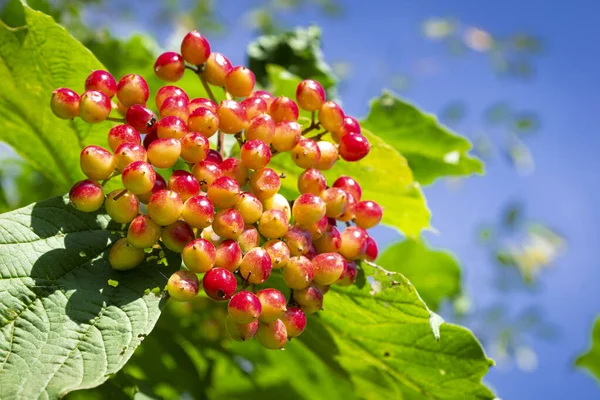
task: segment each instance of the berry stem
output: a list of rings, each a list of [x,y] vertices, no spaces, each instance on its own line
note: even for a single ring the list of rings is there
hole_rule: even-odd
[[[302,134],[303,136],[312,131],[316,129],[320,128],[320,124],[319,123],[315,123],[314,120],[311,123],[311,125],[302,131]]]
[[[106,120],[109,121],[120,123],[124,123],[125,121],[125,119],[123,118],[107,117]]]
[[[114,195],[113,201],[115,201],[119,199],[121,197],[127,193],[127,189],[123,189],[122,191],[115,196]]]
[[[234,136],[238,143],[241,149],[242,145],[243,147],[244,141],[242,136],[242,132],[239,132],[234,135]]]
[[[318,141],[322,139],[322,137],[328,133],[328,131],[324,131],[310,138],[316,141]]]

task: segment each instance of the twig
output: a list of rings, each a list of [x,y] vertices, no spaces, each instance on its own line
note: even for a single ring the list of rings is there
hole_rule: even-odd
[[[121,197],[127,193],[127,189],[123,189],[121,192],[116,195],[113,199],[113,201],[116,201]]]
[[[121,123],[124,123],[125,121],[125,119],[123,118],[107,117],[106,120],[109,121]]]

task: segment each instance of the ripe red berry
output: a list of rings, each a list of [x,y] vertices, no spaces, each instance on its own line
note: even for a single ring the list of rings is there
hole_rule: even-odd
[[[208,190],[209,185],[213,183],[217,178],[222,176],[222,171],[218,165],[205,159],[205,160],[195,164],[192,168],[192,173],[195,178],[199,184],[201,189],[205,192]]]
[[[115,169],[115,161],[112,154],[100,146],[90,145],[83,149],[80,154],[80,166],[83,173],[89,178],[95,180],[101,180],[108,179],[113,173]]]
[[[169,179],[168,184],[169,189],[178,193],[182,201],[184,202],[191,197],[200,194],[200,186],[194,175],[186,171],[182,170],[175,170]]]
[[[304,256],[305,257],[311,261],[318,255],[318,253],[314,245],[311,244],[311,246],[309,250]],[[324,294],[326,293],[324,290]]]
[[[257,222],[261,216],[263,212],[263,206],[259,199],[254,195],[248,192],[244,192],[240,194],[239,199],[234,208],[239,211],[243,218],[246,224],[253,224]]]
[[[126,107],[130,107],[135,104],[145,105],[149,97],[149,88],[144,78],[139,75],[133,74],[129,74],[120,79],[117,85],[117,92],[116,94],[119,101]]]
[[[336,143],[340,143],[342,137],[351,134],[360,134],[361,130],[359,122],[354,118],[350,116],[345,116],[342,124],[340,128],[334,131],[331,131],[331,135],[333,139]]]
[[[180,118],[185,122],[187,122],[189,117],[188,100],[187,96],[173,96],[165,99],[160,107],[159,114],[162,119],[169,116],[176,116]]]
[[[296,104],[293,100],[285,96],[281,96],[274,99],[269,109],[269,114],[272,116],[275,123],[286,122],[295,122],[298,120],[299,114],[298,106]]]
[[[368,234],[364,229],[356,227],[348,227],[342,232],[341,237],[342,242],[341,245],[340,252],[347,260],[356,260],[362,258],[366,250]]]
[[[56,116],[62,119],[71,119],[79,116],[80,102],[80,96],[72,90],[67,88],[59,88],[54,90],[52,94],[50,105],[53,112]]]
[[[341,107],[336,103],[332,101],[328,101],[323,104],[319,110],[318,117],[319,122],[324,129],[330,132],[334,132],[342,127],[345,115]]]
[[[218,111],[219,123],[219,128],[223,133],[234,134],[245,129],[249,121],[245,108],[242,104],[233,100],[224,100],[220,102]]]
[[[190,115],[197,109],[200,108],[206,108],[216,114],[218,109],[218,104],[211,100],[207,98],[193,98],[195,99],[190,100],[188,104],[188,107]]]
[[[159,79],[169,82],[175,82],[179,80],[183,77],[185,70],[185,64],[182,56],[175,52],[165,52],[158,56],[154,65],[154,72]]]
[[[123,238],[116,241],[111,248],[108,259],[113,270],[129,270],[134,268],[143,262],[145,254],[142,249],[137,249],[130,246],[125,238]]]
[[[275,125],[275,134],[271,143],[274,149],[280,152],[285,152],[292,151],[301,139],[302,137],[302,130],[300,125],[296,122],[282,122]]]
[[[320,238],[314,240],[313,243],[316,249],[320,253],[325,253],[338,252],[341,247],[341,236],[338,230],[335,226],[329,225],[326,230]]]
[[[193,30],[184,37],[181,44],[181,53],[185,61],[194,65],[200,65],[207,61],[211,52],[209,41],[201,34],[197,30]]]
[[[273,170],[269,168],[263,168],[254,172],[250,178],[249,186],[252,193],[262,200],[273,197],[278,192],[281,186],[280,176]]]
[[[340,157],[346,161],[352,162],[360,160],[368,154],[370,150],[370,144],[367,138],[360,134],[350,134],[342,137],[340,143],[339,151]]]
[[[147,152],[148,159],[151,164],[158,168],[170,168],[178,161],[181,154],[181,143],[179,140],[172,138],[162,138],[156,140],[149,145]]]
[[[262,311],[262,307],[259,299],[254,293],[244,290],[234,295],[229,302],[228,307],[228,313],[230,318],[237,323],[244,324],[257,320]]]
[[[312,139],[306,138],[302,138],[291,151],[291,155],[292,159],[296,165],[300,167],[305,169],[314,167],[318,164],[320,160],[321,154],[320,150],[316,142]]]
[[[220,53],[211,53],[206,62],[202,73],[202,77],[209,83],[215,86],[221,87],[225,86],[225,80],[227,75],[233,68],[231,63],[227,57]]]
[[[215,233],[219,236],[226,239],[232,239],[234,240],[238,238],[244,229],[244,222],[240,213],[234,209],[229,208],[218,211],[215,215],[212,227]]]
[[[297,226],[293,225],[294,226],[290,226],[283,238],[287,245],[289,249],[292,256],[297,256],[306,254],[309,250],[311,245],[312,239],[311,235],[308,231]]]
[[[245,341],[250,339],[254,337],[258,331],[259,325],[259,321],[253,321],[247,324],[239,324],[234,321],[229,317],[226,320],[226,324],[228,332],[233,340],[238,341]]]
[[[269,255],[263,248],[254,248],[245,254],[240,265],[240,273],[243,279],[252,284],[260,284],[267,280],[272,270],[272,263]]]
[[[355,215],[355,222],[357,226],[362,228],[367,229],[371,228],[375,226],[381,221],[383,214],[383,209],[380,205],[375,202],[371,201],[362,201],[355,205],[354,209]]]
[[[147,215],[142,214],[133,219],[128,229],[127,238],[128,242],[132,247],[142,249],[151,247],[157,243],[162,233],[162,228],[152,219]]]
[[[244,143],[241,148],[240,155],[243,164],[250,169],[257,170],[267,166],[271,159],[271,152],[268,144],[260,140],[249,140]]]
[[[269,239],[280,238],[286,234],[288,230],[288,225],[289,219],[283,211],[272,209],[263,212],[259,220],[258,225],[259,232],[265,237]]]
[[[326,203],[319,197],[313,194],[305,193],[307,194],[301,194],[294,202],[292,209],[292,214],[297,224],[305,226],[308,226],[317,222],[326,214]]]
[[[116,81],[112,75],[108,72],[103,70],[95,70],[86,78],[85,85],[85,91],[99,91],[105,94],[108,98],[112,98],[116,93],[117,89],[117,85]]]
[[[326,141],[318,141],[317,145],[320,151],[320,157],[318,162],[315,167],[320,170],[328,170],[332,168],[338,159],[339,153],[337,147],[331,143]]]
[[[299,336],[304,330],[307,322],[305,313],[299,308],[297,307],[289,307],[280,319],[284,323],[288,337],[288,339]]]
[[[287,332],[284,323],[280,320],[276,320],[269,323],[259,323],[258,333],[257,331],[256,337],[259,343],[264,347],[268,349],[282,349],[287,342]]]
[[[327,216],[325,216],[315,224],[309,225],[304,227],[309,233],[313,241],[319,238],[325,233],[329,226],[328,220]]]
[[[154,126],[156,129],[156,133],[159,138],[173,138],[178,140],[182,138],[188,131],[188,127],[184,120],[176,116],[168,116],[160,119]]]
[[[177,86],[168,85],[160,88],[157,92],[155,99],[156,109],[160,110],[163,103],[167,98],[172,97],[183,97],[189,101],[189,97],[185,91]]]
[[[122,183],[127,190],[134,194],[142,194],[151,191],[156,181],[156,173],[150,164],[142,161],[135,161],[130,164],[123,170],[122,177]]]
[[[228,270],[232,272],[236,270],[239,266],[242,260],[242,253],[241,249],[239,245],[236,241],[232,240],[226,240],[216,245],[216,250],[215,267],[223,268]]]
[[[254,73],[249,69],[243,66],[236,66],[228,72],[225,78],[225,90],[235,97],[248,97],[252,93],[256,81]]]
[[[227,208],[235,206],[239,199],[240,187],[238,183],[235,179],[225,176],[217,178],[217,179],[209,185],[207,193],[208,197],[215,207],[220,208]]]
[[[149,216],[159,225],[166,226],[171,224],[178,220],[181,215],[183,208],[183,203],[180,196],[177,192],[170,190],[159,190],[150,197],[147,208]]]
[[[97,182],[89,179],[80,181],[73,185],[69,193],[69,198],[71,203],[77,210],[85,212],[92,212],[101,208],[104,201],[104,195],[102,186]]]
[[[331,218],[335,218],[343,214],[346,210],[348,206],[348,194],[343,190],[339,188],[333,187],[326,190],[321,194],[321,198],[325,201],[326,205],[326,213],[327,217]]]
[[[198,238],[188,243],[182,251],[182,259],[186,267],[190,270],[197,273],[204,273],[211,269],[214,266],[216,258],[216,250],[214,245],[208,241],[202,238]]]
[[[320,109],[326,98],[324,89],[320,83],[314,80],[303,80],[298,86],[296,92],[296,97],[298,105],[303,109],[307,111],[316,111]]]
[[[247,112],[248,119],[251,120],[255,117],[261,115],[269,115],[265,113],[267,113],[268,109],[267,104],[265,100],[259,97],[249,97],[241,102],[242,106],[243,105]]]
[[[290,258],[290,252],[288,247],[284,242],[280,240],[272,239],[264,243],[263,247],[267,252],[270,256],[272,261],[272,268],[275,269],[283,268],[288,262]]]
[[[158,191],[167,189],[167,185],[165,180],[164,179],[161,175],[157,173],[156,176],[156,181],[151,191],[147,192],[143,194],[137,195],[138,198],[141,203],[148,204],[149,201],[152,195]]]
[[[201,195],[193,196],[186,200],[183,206],[181,214],[182,218],[191,226],[194,228],[203,229],[209,226],[213,223],[214,213],[214,208],[208,197]]]
[[[340,215],[336,218],[336,219],[340,221],[347,222],[352,221],[355,217],[355,207],[357,203],[357,202],[354,197],[354,196],[349,193],[347,193],[347,203],[346,210]]]
[[[362,196],[362,190],[360,186],[357,181],[352,178],[348,176],[341,176],[333,183],[332,187],[337,187],[344,190],[354,196],[356,201],[360,201]]]
[[[258,247],[260,242],[260,236],[257,229],[252,226],[245,226],[240,235],[237,239],[238,243],[239,243],[243,253],[246,253],[252,249]]]
[[[314,195],[319,196],[327,189],[327,182],[325,176],[319,170],[311,168],[312,169],[307,169],[301,173],[298,179],[298,189],[301,194],[309,193]]]
[[[191,131],[198,132],[204,136],[208,138],[214,135],[217,131],[219,129],[220,121],[217,113],[203,107],[199,107],[190,114],[188,118],[188,126]]]
[[[275,98],[270,92],[262,90],[257,90],[252,93],[250,97],[257,97],[263,99],[267,104],[267,109],[269,109],[271,105]]]
[[[237,287],[237,282],[233,273],[223,268],[212,268],[204,275],[202,283],[205,293],[214,300],[226,300],[232,297]]]
[[[295,290],[293,293],[293,300],[297,303],[304,313],[309,314],[317,312],[321,310],[323,305],[323,294],[322,290],[316,287],[312,286],[308,286],[307,288],[299,290]]]
[[[108,135],[108,142],[110,147],[114,152],[121,144],[126,143],[141,144],[141,136],[132,126],[124,124],[120,124],[122,125],[117,125],[110,129]]]
[[[358,272],[357,268],[356,263],[352,261],[347,261],[344,271],[339,279],[336,284],[340,286],[350,286],[356,281],[356,277]]]
[[[244,186],[248,182],[249,174],[250,173],[248,169],[239,159],[231,157],[226,159],[221,162],[219,166],[222,172],[223,176],[227,176],[236,180],[240,186]]]
[[[373,262],[377,259],[379,251],[378,248],[376,241],[372,237],[368,236],[370,237],[367,240],[367,244],[365,252],[364,257],[365,260]]]
[[[203,161],[207,156],[210,149],[209,148],[210,144],[207,138],[201,134],[196,132],[190,132],[181,138],[181,158],[188,163],[197,163]]]
[[[245,136],[247,140],[261,140],[269,145],[271,143],[275,135],[276,129],[275,123],[270,115],[266,114],[262,114],[254,117],[250,120],[248,125],[245,131]]]
[[[135,104],[128,108],[125,118],[126,123],[131,126],[136,130],[141,133],[147,133],[153,127],[157,120],[156,115],[152,111],[147,108],[139,104]]]
[[[266,323],[274,321],[281,317],[286,310],[286,304],[287,302],[285,297],[279,290],[272,288],[261,289],[256,295],[261,303],[262,311],[259,317],[259,320]]]
[[[107,197],[105,202],[105,206],[107,213],[111,218],[113,220],[118,223],[125,224],[130,222],[139,214],[139,202],[136,196],[128,192],[122,194],[122,190],[117,189],[111,192]]]
[[[199,281],[197,275],[191,271],[179,270],[172,274],[167,283],[167,289],[170,296],[173,299],[180,302],[187,302],[193,300],[198,295],[199,289]]]
[[[208,154],[206,160],[214,163],[220,166],[223,161],[223,158],[217,150],[211,149]]]
[[[195,235],[191,227],[184,221],[179,220],[163,228],[162,241],[165,246],[170,250],[178,253],[182,252],[186,245],[195,239]]]
[[[344,272],[346,265],[346,261],[339,253],[323,253],[316,256],[312,261],[314,272],[314,281],[320,285],[330,285],[338,281]]]
[[[307,288],[314,278],[314,271],[312,262],[307,258],[303,256],[295,256],[290,258],[287,264],[283,269],[283,278],[286,284],[289,288],[297,290]]]
[[[158,139],[157,131],[155,126],[151,127],[148,132],[145,136],[143,141],[143,145],[146,150],[147,150],[150,145],[151,144],[156,140]]]
[[[85,122],[92,123],[96,123],[104,121],[110,114],[112,107],[110,99],[103,93],[99,91],[87,91],[80,97],[79,108],[79,115]]]

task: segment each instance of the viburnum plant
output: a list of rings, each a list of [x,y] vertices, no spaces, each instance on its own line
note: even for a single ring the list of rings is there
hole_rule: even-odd
[[[127,270],[137,267],[145,258],[147,250],[161,242],[168,249],[181,254],[185,268],[175,272],[168,278],[167,289],[171,299],[185,302],[196,298],[200,288],[199,274],[205,294],[216,301],[229,301],[227,328],[233,340],[245,341],[256,336],[261,345],[270,349],[282,349],[288,340],[301,334],[306,326],[306,314],[320,311],[330,284],[346,286],[354,283],[361,260],[374,261],[378,254],[377,242],[366,231],[381,222],[384,210],[376,202],[363,199],[361,185],[350,176],[341,176],[329,184],[321,171],[331,169],[336,162],[355,162],[368,156],[370,143],[361,133],[360,124],[335,102],[327,99],[324,88],[316,80],[304,80],[297,85],[296,100],[255,89],[255,75],[245,66],[233,66],[225,55],[211,51],[209,42],[199,31],[191,31],[182,40],[181,53],[165,52],[156,59],[154,73],[165,82],[178,82],[187,70],[198,76],[210,98],[190,98],[184,89],[170,85],[162,86],[152,99],[144,76],[128,74],[117,81],[108,71],[94,70],[85,81],[85,92],[80,95],[68,88],[58,88],[53,92],[50,105],[56,117],[65,119],[80,118],[89,123],[97,123],[108,119],[122,123],[108,130],[108,142],[113,153],[97,145],[85,146],[80,155],[81,170],[89,178],[75,183],[69,194],[70,203],[80,211],[95,212],[104,205],[109,216],[119,224],[129,224],[127,235],[112,245],[108,259],[113,270]],[[302,171],[297,183],[300,196],[289,200],[279,193],[282,176],[269,167],[271,158],[289,156]],[[272,273],[280,273],[291,292],[285,294],[274,288],[255,289],[255,285],[267,282]],[[233,135],[239,145],[239,156],[224,159],[224,135]],[[115,190],[105,196],[103,186],[115,176],[120,176],[124,188]],[[175,169],[169,177],[162,177],[154,168],[173,168],[182,159],[189,169]],[[299,108],[312,114],[305,129],[299,122]],[[210,86],[223,88],[226,99],[218,102]],[[159,112],[158,116],[146,106],[152,100]],[[216,150],[211,149],[209,139],[217,134]],[[110,117],[113,109],[125,119]],[[337,223],[346,224],[340,234]]]

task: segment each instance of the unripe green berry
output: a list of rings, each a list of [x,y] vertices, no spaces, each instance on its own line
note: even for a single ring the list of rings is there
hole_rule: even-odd
[[[128,270],[136,267],[143,262],[145,254],[143,250],[134,248],[128,244],[127,238],[121,238],[113,244],[109,253],[109,262],[112,268],[116,270]]]
[[[118,189],[111,192],[107,197],[105,202],[105,206],[107,213],[115,222],[123,224],[131,222],[139,213],[139,202],[136,196],[129,192],[122,193],[124,191]]]

